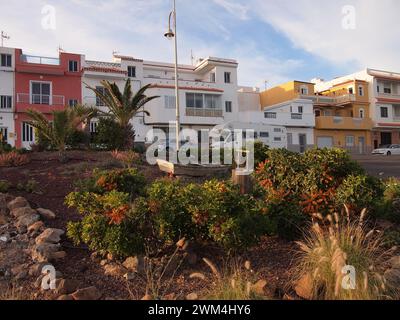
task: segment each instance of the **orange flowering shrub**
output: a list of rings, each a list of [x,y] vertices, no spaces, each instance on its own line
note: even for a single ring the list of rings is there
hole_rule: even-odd
[[[30,161],[27,155],[21,154],[15,151],[12,151],[8,153],[4,153],[0,154],[0,167],[16,167],[21,166],[26,164]]]

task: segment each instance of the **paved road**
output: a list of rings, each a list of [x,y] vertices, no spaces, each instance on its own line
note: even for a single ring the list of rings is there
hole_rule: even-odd
[[[376,155],[377,156],[367,155],[365,156],[353,156],[353,159],[360,163],[361,166],[363,167],[372,175],[383,178],[394,177],[400,178],[400,156],[389,156],[391,157]]]

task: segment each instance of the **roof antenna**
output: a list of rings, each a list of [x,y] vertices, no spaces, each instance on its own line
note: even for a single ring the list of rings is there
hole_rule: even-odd
[[[60,53],[65,52],[65,51],[60,44],[58,47],[58,53]]]
[[[194,65],[195,58],[193,54],[193,50],[191,48],[191,64]]]
[[[116,50],[112,50],[114,51],[112,52],[113,56],[117,55],[120,53]]]
[[[10,39],[10,35],[9,37],[4,31],[1,31],[1,47],[4,47],[4,40],[8,40]]]

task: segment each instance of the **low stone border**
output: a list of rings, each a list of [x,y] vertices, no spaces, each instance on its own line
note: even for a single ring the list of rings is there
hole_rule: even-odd
[[[23,263],[12,264],[5,270],[0,270],[0,278],[4,277],[17,282],[31,278],[36,279],[34,283],[35,287],[41,290],[53,290],[59,296],[58,300],[96,300],[100,299],[102,295],[95,287],[79,288],[80,283],[74,280],[64,279],[62,274],[56,271],[52,263],[65,258],[67,254],[63,251],[60,243],[61,237],[65,234],[64,230],[51,228],[47,228],[45,222],[56,218],[55,213],[50,210],[42,208],[33,209],[25,198],[21,197],[14,197],[10,195],[0,193],[0,246],[11,244],[19,257],[19,259],[24,259]]]

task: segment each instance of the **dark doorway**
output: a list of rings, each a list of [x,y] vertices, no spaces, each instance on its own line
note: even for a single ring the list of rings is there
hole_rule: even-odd
[[[388,145],[392,144],[392,133],[390,132],[381,132],[381,145]]]

